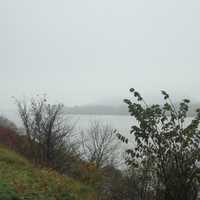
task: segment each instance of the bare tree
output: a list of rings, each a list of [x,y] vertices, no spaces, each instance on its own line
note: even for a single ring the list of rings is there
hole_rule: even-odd
[[[82,136],[82,143],[83,157],[90,162],[95,162],[95,163],[98,169],[107,165],[115,165],[117,162],[117,150],[119,146],[119,144],[116,137],[116,130],[115,130],[110,126],[108,124],[104,124],[98,121],[93,121],[95,122],[91,122],[91,125],[85,134],[83,130],[81,134]]]
[[[70,137],[71,137],[73,132],[74,126],[70,125],[67,123],[64,110],[64,106],[62,104],[52,105],[48,104],[46,98],[39,96],[31,99],[30,102],[16,100],[17,105],[19,114],[24,126],[26,135],[32,151],[33,159],[41,163],[45,163],[52,166],[56,166],[56,161],[60,155],[64,153],[66,149],[66,144],[69,144]]]

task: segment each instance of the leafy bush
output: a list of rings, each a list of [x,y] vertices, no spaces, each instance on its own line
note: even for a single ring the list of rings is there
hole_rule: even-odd
[[[0,200],[20,200],[20,199],[17,194],[14,188],[8,185],[1,181],[0,182]]]
[[[198,164],[200,161],[200,144],[200,109],[196,109],[196,114],[188,121],[188,112],[190,108],[189,104],[191,100],[184,99],[177,105],[173,103],[168,93],[164,91],[161,91],[164,99],[163,105],[154,104],[152,105],[148,104],[139,93],[135,89],[131,88],[132,98],[123,100],[128,106],[130,114],[137,123],[134,122],[133,126],[131,126],[130,134],[134,136],[131,143],[129,138],[118,133],[117,135],[122,142],[129,143],[126,156],[127,164],[137,171],[142,169],[141,177],[146,183],[142,184],[141,200],[150,199],[149,195],[153,192],[156,196],[151,195],[154,199],[161,198],[161,194],[166,199],[173,199],[190,200],[197,199],[198,189],[200,182],[199,178],[200,168]]]
[[[69,192],[65,192],[61,194],[59,199],[62,200],[75,200],[74,196],[68,193]]]
[[[97,168],[95,164],[96,163],[88,162],[80,162],[76,167],[76,169],[74,175],[75,178],[80,180],[82,182],[88,185],[90,185],[95,186],[101,182],[103,177],[102,170],[98,169]]]

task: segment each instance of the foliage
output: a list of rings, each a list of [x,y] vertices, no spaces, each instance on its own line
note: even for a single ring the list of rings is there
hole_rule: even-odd
[[[97,168],[95,163],[83,161],[78,161],[74,166],[73,173],[73,177],[86,184],[95,187],[99,184],[102,180],[103,175],[102,170]]]
[[[97,193],[99,200],[122,200],[120,199],[126,200],[125,195],[124,195],[126,191],[124,187],[124,178],[122,175],[121,171],[117,169],[113,166],[107,166],[102,169],[101,168],[102,174],[102,176],[101,181],[97,187]]]
[[[18,137],[17,133],[13,130],[12,130],[9,128],[0,127],[0,144],[3,145],[7,146],[8,147],[13,149],[17,149],[17,145]]]
[[[130,167],[129,169],[125,171],[125,173],[123,177],[123,188],[120,188],[120,195],[122,194],[124,195],[122,199],[141,200],[154,200],[159,197],[159,200],[163,199],[160,197],[162,196],[154,196],[154,190],[151,189],[154,188],[154,182],[153,184],[154,177],[149,173],[149,169],[148,166],[141,166],[138,168],[134,168]]]
[[[130,90],[135,100],[129,99],[124,100],[128,106],[131,117],[132,115],[138,122],[132,126],[130,132],[134,137],[135,142],[134,147],[127,150],[127,163],[135,168],[138,168],[150,163],[148,170],[150,176],[153,174],[155,178],[156,186],[150,182],[148,188],[157,192],[157,196],[164,194],[165,199],[174,200],[178,199],[187,200],[195,199],[197,192],[197,184],[199,180],[200,171],[198,163],[200,160],[200,144],[199,146],[200,136],[199,126],[200,122],[200,109],[197,108],[196,115],[188,125],[186,121],[187,115],[189,108],[189,100],[185,99],[181,102],[178,108],[175,107],[169,96],[165,91],[161,91],[165,102],[163,106],[157,105],[148,105],[140,94],[132,88]],[[124,142],[128,143],[130,140],[118,133],[118,137]]]
[[[3,200],[20,200],[20,199],[17,194],[14,188],[9,186],[10,185],[5,184],[4,182],[0,181],[0,199]]]
[[[95,194],[94,190],[90,187],[84,185],[66,176],[62,176],[53,170],[41,168],[41,169],[35,167],[22,157],[15,153],[0,146],[0,180],[8,185],[15,190],[17,194],[20,199],[33,200],[46,200],[44,199],[53,200],[95,200]]]

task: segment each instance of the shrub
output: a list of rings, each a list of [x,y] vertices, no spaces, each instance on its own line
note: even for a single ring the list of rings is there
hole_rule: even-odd
[[[20,199],[17,194],[14,188],[13,188],[5,183],[1,181],[0,182],[0,200],[20,200]]]
[[[69,192],[65,192],[61,194],[59,199],[62,200],[75,200],[74,196],[68,193]]]

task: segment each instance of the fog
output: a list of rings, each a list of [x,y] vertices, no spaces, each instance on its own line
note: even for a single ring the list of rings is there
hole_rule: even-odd
[[[91,104],[109,104],[121,102],[128,94],[128,88],[134,87],[141,91],[147,99],[159,101],[161,89],[167,90],[175,98],[189,97],[196,101],[200,100],[199,80],[200,68],[200,61],[199,57],[200,47],[200,28],[199,24],[200,14],[200,2],[196,0],[170,0],[166,1],[156,0],[123,0],[75,0],[71,1],[67,0],[6,0],[0,2],[0,68],[1,72],[0,97],[0,110],[15,108],[11,96],[20,97],[46,93],[52,102],[62,102],[68,106]]]

